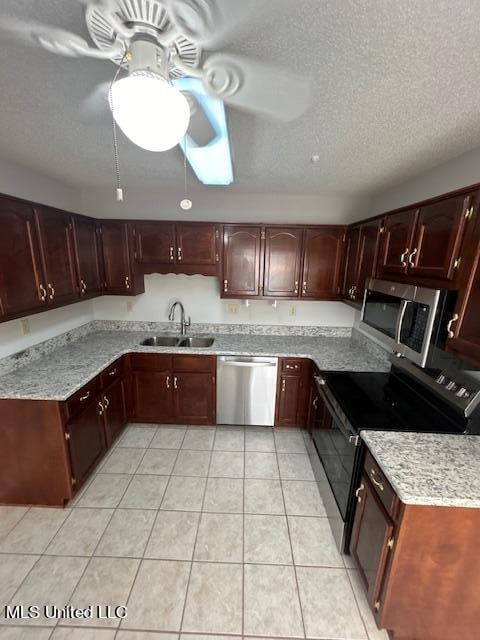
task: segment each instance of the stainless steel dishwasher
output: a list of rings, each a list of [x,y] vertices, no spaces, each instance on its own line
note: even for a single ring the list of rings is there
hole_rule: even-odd
[[[269,357],[217,356],[217,424],[274,426],[275,408],[278,364],[278,358]]]

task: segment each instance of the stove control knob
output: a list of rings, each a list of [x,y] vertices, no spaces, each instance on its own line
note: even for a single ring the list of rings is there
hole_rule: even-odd
[[[450,380],[446,386],[446,387],[449,391],[456,392],[458,388],[458,385],[452,380]]]
[[[444,374],[440,374],[437,378],[436,381],[438,384],[443,385],[446,383],[447,379],[445,375]]]
[[[456,392],[456,396],[460,398],[468,399],[470,397],[470,393],[466,388],[462,387]]]

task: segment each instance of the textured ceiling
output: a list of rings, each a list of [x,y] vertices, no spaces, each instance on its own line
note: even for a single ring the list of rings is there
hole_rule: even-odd
[[[389,186],[440,163],[480,144],[480,47],[480,2],[469,0],[401,0],[263,0],[256,3],[255,17],[233,36],[228,50],[253,55],[311,77],[314,102],[306,114],[293,124],[278,124],[243,112],[228,110],[237,184],[232,189],[255,192],[370,193]],[[64,58],[16,43],[0,33],[1,58],[0,63],[0,153],[70,183],[85,186],[106,186],[112,183],[111,127],[106,103],[102,115],[88,118],[79,106],[99,82],[110,80],[115,69],[111,62]],[[159,155],[144,152],[122,139],[120,150],[124,183],[133,186],[173,186],[183,179],[179,149]],[[0,13],[38,20],[86,34],[82,6],[74,0],[1,0]],[[321,159],[315,166],[308,161],[314,152]]]

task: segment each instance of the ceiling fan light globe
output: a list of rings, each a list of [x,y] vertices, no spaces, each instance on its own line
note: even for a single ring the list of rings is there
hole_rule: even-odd
[[[154,152],[160,152],[168,150],[176,146],[182,139],[187,131],[190,119],[190,109],[187,99],[180,91],[161,78],[152,74],[138,72],[116,81],[112,86],[110,104],[115,121],[122,131],[133,143],[142,148]]]

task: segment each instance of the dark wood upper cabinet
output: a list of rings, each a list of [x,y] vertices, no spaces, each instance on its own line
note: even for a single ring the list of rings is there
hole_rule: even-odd
[[[358,302],[362,302],[363,300],[366,282],[368,278],[374,276],[378,257],[380,224],[380,220],[375,220],[362,225],[360,230],[358,251],[357,274],[355,288],[353,292],[353,299]]]
[[[359,240],[360,240],[361,225],[357,225],[350,228],[347,237],[346,266],[344,288],[344,294],[346,298],[353,299],[354,293],[354,288],[358,283]]]
[[[342,272],[345,242],[345,227],[322,227],[315,229],[306,229],[305,234],[302,284],[301,293],[302,298],[323,299],[335,299],[340,297]]]
[[[178,266],[197,266],[206,265],[215,266],[219,261],[219,255],[218,242],[220,234],[219,228],[215,224],[193,223],[176,223],[176,260]]]
[[[75,253],[78,281],[80,296],[87,297],[101,294],[103,286],[103,277],[102,272],[96,220],[80,216],[73,216],[72,220],[73,228]]]
[[[455,262],[460,256],[460,250],[467,221],[465,214],[471,205],[472,195],[459,195],[421,208],[418,214],[415,233],[410,254],[408,258],[408,273],[415,276],[441,280],[452,280],[456,274]]]
[[[418,209],[387,215],[384,220],[383,228],[382,243],[377,273],[379,277],[387,277],[392,274],[406,274],[408,265],[408,259],[413,249],[413,240],[418,213]]]
[[[244,297],[261,295],[261,281],[262,275],[261,270],[262,230],[261,226],[248,226],[225,225],[224,232],[223,280],[221,287],[223,297],[233,297],[237,296]]]
[[[102,220],[99,227],[102,243],[104,282],[105,293],[116,295],[136,295],[144,291],[144,279],[136,277],[133,246],[133,234],[129,223],[121,221],[108,221]]]
[[[46,283],[48,303],[54,305],[59,305],[67,303],[79,298],[79,293],[74,254],[72,228],[70,215],[55,209],[40,206],[36,211],[37,229],[40,241],[40,248]]]
[[[2,231],[0,235],[0,316],[4,319],[8,319],[23,315],[45,308],[47,302],[46,282],[44,280],[36,232],[35,216],[33,208],[14,199],[0,198],[0,218],[2,225]]]
[[[265,232],[264,294],[264,295],[275,297],[294,297],[299,295],[300,285],[302,248],[303,230],[295,227],[266,227]]]
[[[143,264],[155,264],[166,265],[175,263],[175,225],[169,222],[149,221],[143,221],[134,224],[135,234],[135,245],[136,261]]]
[[[361,479],[361,484],[357,491],[359,504],[356,509],[350,550],[356,562],[362,580],[366,588],[369,604],[373,607],[379,595],[384,577],[389,549],[388,542],[392,535],[394,527],[391,520],[371,485],[365,473]]]

